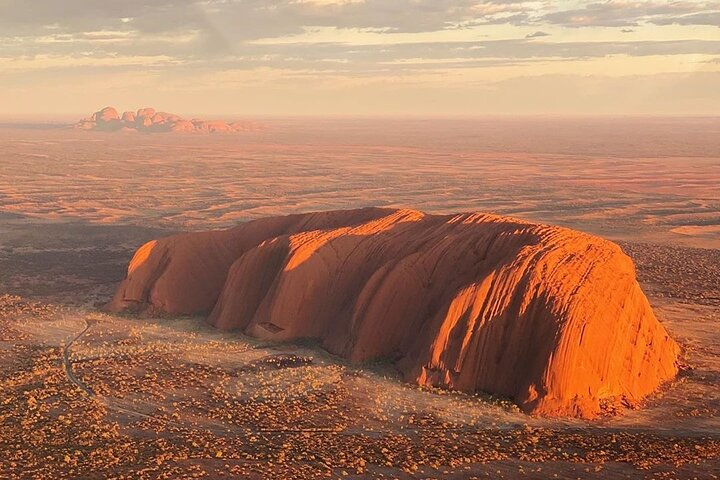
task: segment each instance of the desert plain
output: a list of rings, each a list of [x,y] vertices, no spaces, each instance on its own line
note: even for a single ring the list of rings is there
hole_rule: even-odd
[[[256,119],[261,128],[236,134],[198,134],[78,131],[61,124],[5,123],[0,127],[0,478],[718,478],[720,464],[720,119],[707,117],[499,118],[481,119]],[[507,399],[480,393],[471,395],[404,384],[389,363],[354,364],[328,354],[312,342],[272,343],[214,329],[199,317],[153,317],[106,313],[104,307],[125,275],[134,250],[148,240],[180,232],[222,228],[266,216],[367,206],[412,208],[432,213],[487,212],[569,227],[614,240],[634,260],[641,285],[660,321],[681,347],[680,373],[637,408],[620,408],[594,420],[527,416]]]

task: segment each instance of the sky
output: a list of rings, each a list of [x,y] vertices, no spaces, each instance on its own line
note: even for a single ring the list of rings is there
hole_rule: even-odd
[[[41,115],[88,114],[108,104],[122,111],[148,106],[180,114],[247,115],[518,115],[525,114],[580,115],[710,115],[720,113],[720,1],[647,1],[389,0],[0,0],[0,115]]]

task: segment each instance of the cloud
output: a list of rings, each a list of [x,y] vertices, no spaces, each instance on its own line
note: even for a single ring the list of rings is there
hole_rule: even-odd
[[[541,21],[562,26],[575,28],[588,27],[633,27],[643,24],[666,25],[674,24],[689,25],[720,25],[720,2],[686,1],[634,1],[606,0],[606,1],[590,3],[581,8],[561,10],[548,13],[541,17]]]
[[[131,0],[104,2],[93,0],[28,0],[13,2],[0,0],[0,45],[5,55],[70,54],[82,51],[122,55],[175,55],[191,59],[207,59],[246,55],[252,49],[249,45],[263,39],[286,39],[290,44],[313,29],[338,32],[373,32],[383,39],[378,43],[393,44],[399,34],[433,34],[457,30],[470,30],[476,39],[486,36],[486,32],[517,28],[517,39],[530,39],[555,35],[557,28],[577,29],[588,26],[620,26],[626,31],[643,22],[659,25],[712,25],[718,23],[720,2],[666,1],[602,1],[571,9],[551,9],[557,3],[517,0],[277,0]],[[525,35],[518,27],[535,26],[534,34]],[[516,43],[518,51],[525,48],[522,43]],[[441,35],[437,35],[439,46],[443,43]],[[176,45],[166,39],[178,38]],[[323,41],[335,42],[331,35]],[[256,46],[255,53],[263,50]]]
[[[160,67],[179,63],[178,61],[166,56],[129,56],[99,57],[90,55],[78,56],[58,56],[42,55],[44,56],[14,58],[0,57],[0,69],[5,74],[16,72],[24,73],[35,70],[62,69],[70,69],[80,67],[136,67],[140,66],[147,67]]]
[[[231,38],[247,39],[278,35],[297,33],[305,26],[335,26],[341,28],[381,28],[393,31],[416,32],[448,28],[462,22],[492,17],[518,11],[525,2],[514,0],[479,1],[475,0],[319,0],[281,0],[270,2],[263,0],[132,0],[105,2],[93,0],[26,0],[22,2],[0,2],[0,24],[6,32],[19,33],[52,25],[66,32],[117,28],[123,25],[131,26],[143,32],[171,31],[181,29],[215,29]]]
[[[651,22],[659,25],[669,25],[673,24],[680,25],[703,25],[716,26],[720,27],[720,9],[712,11],[700,12],[676,16],[669,16],[655,19]]]
[[[527,39],[537,38],[542,37],[546,37],[551,35],[547,33],[542,31],[536,31],[536,32],[528,34],[524,37]]]
[[[125,80],[134,73],[140,83],[162,78],[159,84],[147,83],[147,92],[170,88],[169,78],[183,78],[183,84],[174,88],[202,88],[202,79],[242,90],[250,83],[256,88],[291,88],[299,81],[355,86],[390,83],[408,85],[469,85],[480,77],[534,76],[540,70],[562,71],[562,66],[596,61],[633,71],[632,62],[616,61],[618,57],[638,59],[646,73],[653,69],[656,74],[683,71],[678,65],[713,71],[718,63],[704,60],[720,55],[720,37],[713,37],[714,26],[720,25],[720,1],[664,0],[604,0],[551,2],[546,0],[125,0],[119,1],[77,0],[0,0],[0,91],[9,85],[21,85],[32,80],[38,88],[46,88],[57,77],[85,85],[89,78],[122,75]],[[599,66],[589,74],[603,73]]]

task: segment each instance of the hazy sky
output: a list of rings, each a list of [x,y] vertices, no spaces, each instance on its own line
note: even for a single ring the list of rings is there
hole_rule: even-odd
[[[148,105],[183,114],[498,114],[539,113],[598,114],[617,113],[720,114],[720,1],[649,1],[385,0],[0,0],[0,115],[89,113],[109,103],[123,110]]]

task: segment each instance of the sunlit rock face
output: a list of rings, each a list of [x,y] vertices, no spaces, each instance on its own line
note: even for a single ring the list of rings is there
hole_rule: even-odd
[[[97,122],[108,123],[119,120],[120,118],[116,109],[112,107],[106,107],[101,110],[95,113],[92,118]]]
[[[326,350],[355,362],[383,359],[392,361],[408,382],[470,392],[482,391],[510,397],[526,412],[552,416],[595,417],[606,402],[636,403],[676,374],[677,345],[656,318],[635,277],[634,264],[615,243],[577,231],[486,214],[428,215],[418,211],[369,208],[260,219],[227,230],[184,234],[156,240],[139,248],[109,308],[114,311],[177,314],[209,314],[208,321],[222,330],[237,330],[265,340],[317,339]]]
[[[88,118],[80,120],[73,127],[84,130],[109,131],[138,132],[151,133],[164,132],[233,133],[258,130],[260,126],[253,122],[236,122],[228,123],[221,121],[210,121],[195,119],[188,121],[177,115],[163,112],[158,112],[153,108],[140,108],[136,113],[129,111],[124,112],[121,118],[116,109],[112,107],[105,107]]]

